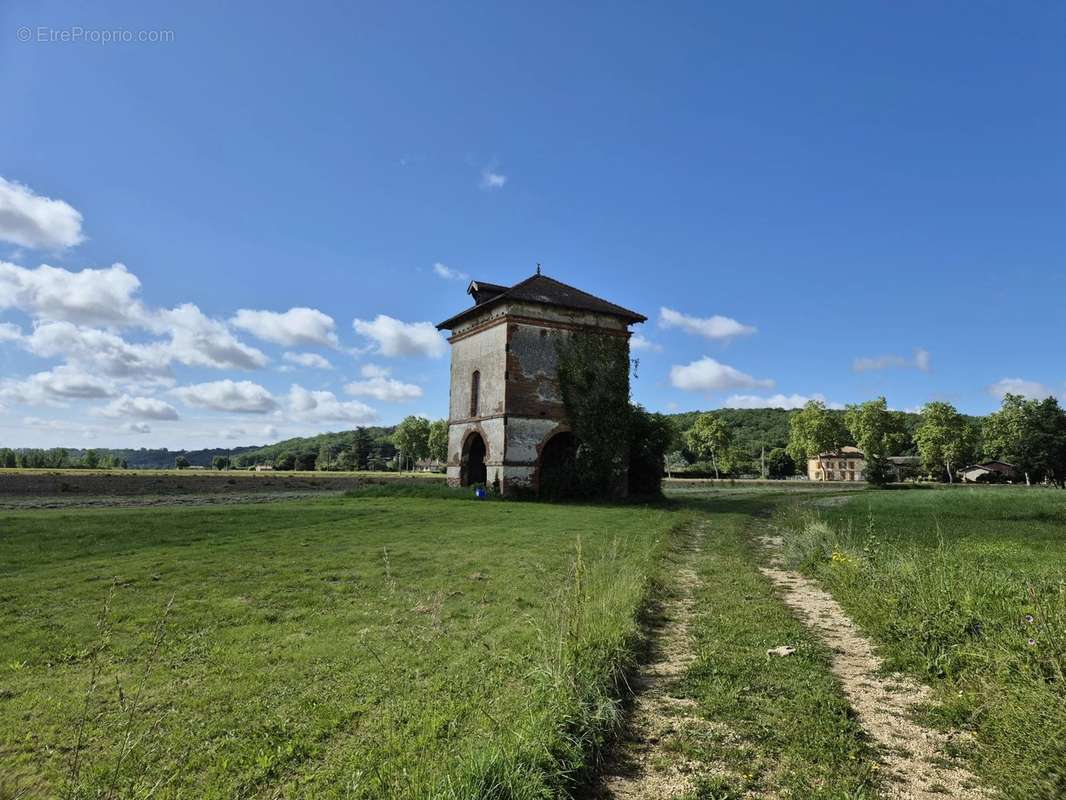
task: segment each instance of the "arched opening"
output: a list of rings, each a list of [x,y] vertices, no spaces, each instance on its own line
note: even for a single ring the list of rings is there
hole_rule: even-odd
[[[476,417],[479,413],[479,401],[480,379],[480,372],[476,369],[472,375],[471,383],[470,406],[470,417]]]
[[[538,489],[541,496],[558,498],[573,497],[577,491],[577,476],[576,457],[578,446],[577,438],[569,430],[554,434],[543,446],[538,461]]]
[[[481,435],[475,432],[468,436],[464,443],[461,460],[460,482],[462,486],[485,484],[487,480],[487,472],[485,461],[487,450],[485,442]]]

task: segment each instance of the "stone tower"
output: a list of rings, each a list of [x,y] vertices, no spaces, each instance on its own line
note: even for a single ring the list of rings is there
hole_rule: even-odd
[[[628,343],[630,324],[646,322],[646,317],[540,274],[536,274],[510,287],[475,281],[467,287],[475,305],[439,324],[438,329],[451,331],[451,365],[447,475],[450,485],[497,484],[501,492],[538,491],[540,466],[575,449],[557,379],[557,337],[590,332],[621,337]]]

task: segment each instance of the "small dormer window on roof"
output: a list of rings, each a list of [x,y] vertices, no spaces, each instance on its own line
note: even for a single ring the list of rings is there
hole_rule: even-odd
[[[474,299],[476,306],[481,304],[497,297],[507,291],[509,287],[478,281],[472,281],[469,286],[467,291]]]

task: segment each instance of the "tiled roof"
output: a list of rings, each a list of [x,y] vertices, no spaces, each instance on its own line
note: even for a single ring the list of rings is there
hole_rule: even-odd
[[[604,314],[621,318],[630,324],[645,322],[647,318],[640,314],[538,273],[499,293],[483,299],[474,306],[437,325],[438,329],[452,329],[470,316],[502,302],[509,301],[527,302]],[[478,297],[478,290],[504,288],[475,280],[468,291]]]

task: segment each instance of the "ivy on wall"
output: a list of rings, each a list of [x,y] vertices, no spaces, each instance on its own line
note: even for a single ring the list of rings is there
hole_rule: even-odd
[[[632,411],[629,399],[629,358],[627,341],[621,337],[582,332],[576,335],[560,336],[557,341],[558,376],[562,397],[574,435],[578,441],[572,493],[587,497],[616,496],[625,493],[632,421]]]

